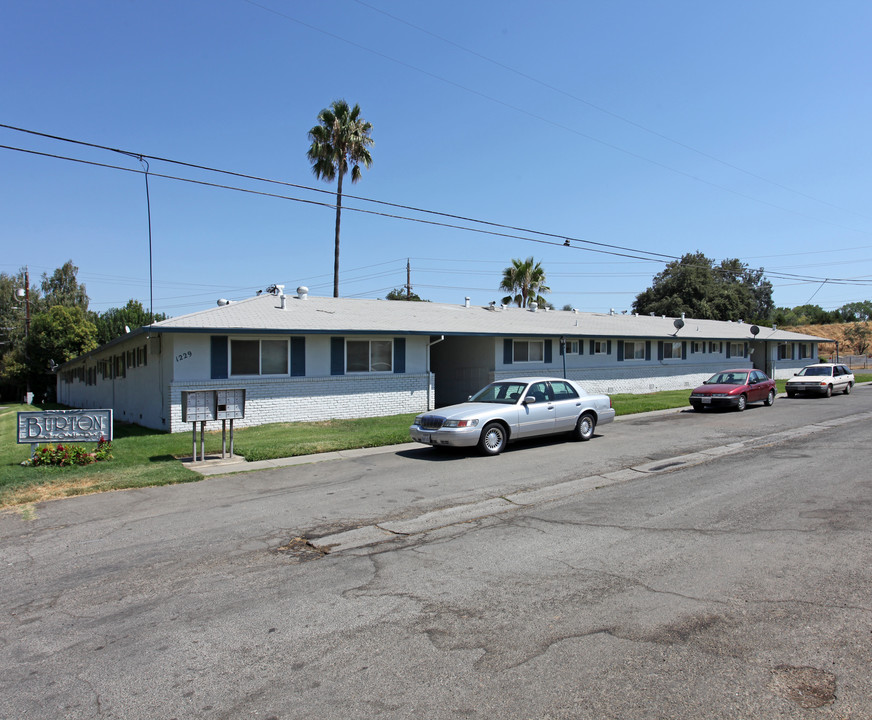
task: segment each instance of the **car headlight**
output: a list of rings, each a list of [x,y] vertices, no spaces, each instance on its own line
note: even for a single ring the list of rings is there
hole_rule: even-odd
[[[443,427],[452,428],[474,427],[478,425],[479,421],[477,418],[472,420],[447,420],[443,423]]]

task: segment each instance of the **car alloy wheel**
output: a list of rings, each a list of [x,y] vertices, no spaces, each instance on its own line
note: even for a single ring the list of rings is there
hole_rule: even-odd
[[[745,410],[747,402],[746,396],[743,394],[739,396],[736,407],[737,411],[741,412]]]
[[[770,390],[764,405],[771,406],[774,404],[775,399],[775,395],[776,395],[774,390]]]
[[[848,383],[845,387],[843,391],[845,395],[850,394],[852,388],[852,384]]]

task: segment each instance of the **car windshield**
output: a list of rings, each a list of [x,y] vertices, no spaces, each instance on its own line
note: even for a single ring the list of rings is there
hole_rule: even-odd
[[[740,385],[746,384],[747,378],[747,373],[737,372],[722,372],[714,375],[706,381],[706,384],[717,384]]]
[[[514,404],[518,402],[527,386],[527,383],[507,382],[496,382],[487,386],[470,398],[469,402],[491,403]]]
[[[832,368],[828,367],[820,367],[808,366],[799,371],[798,375],[803,376],[828,376],[832,375]]]

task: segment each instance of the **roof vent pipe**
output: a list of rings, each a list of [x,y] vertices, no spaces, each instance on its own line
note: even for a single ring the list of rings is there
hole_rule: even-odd
[[[283,310],[287,308],[287,303],[286,305],[287,298],[286,296],[283,292],[280,296],[280,308],[283,309]]]
[[[309,290],[307,286],[299,286],[297,289],[297,294],[299,299],[304,300],[308,298],[308,294]]]
[[[469,308],[470,306],[470,297],[468,296],[466,297],[465,298],[464,307]]]
[[[614,308],[610,308],[609,314],[611,315],[615,315],[615,310]]]
[[[230,301],[226,299],[222,298],[218,299],[217,304],[221,308],[222,307],[230,304]]]

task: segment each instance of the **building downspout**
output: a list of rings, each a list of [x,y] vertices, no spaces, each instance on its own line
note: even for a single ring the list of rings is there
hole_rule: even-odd
[[[428,343],[426,357],[426,372],[428,377],[427,396],[427,411],[433,409],[431,405],[435,403],[435,397],[431,398],[430,393],[431,384],[434,386],[434,393],[435,391],[435,379],[431,383],[430,360],[430,349],[436,344],[440,343],[446,338],[442,334],[438,339]]]

